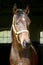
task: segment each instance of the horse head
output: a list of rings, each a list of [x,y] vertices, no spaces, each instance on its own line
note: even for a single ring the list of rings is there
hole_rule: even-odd
[[[19,44],[20,43],[21,44],[23,48],[27,46],[27,44],[31,43],[30,42],[30,39],[29,26],[31,22],[27,14],[27,12],[29,13],[28,6],[27,8],[23,10],[21,9],[17,9],[17,6],[14,6],[13,9],[14,16],[13,14],[12,28],[14,33],[12,33],[16,35],[16,38]],[[28,10],[28,11],[27,11],[27,10]]]

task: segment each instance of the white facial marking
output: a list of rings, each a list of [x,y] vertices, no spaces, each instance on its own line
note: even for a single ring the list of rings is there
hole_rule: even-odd
[[[23,21],[25,21],[24,17],[23,19],[22,17]]]

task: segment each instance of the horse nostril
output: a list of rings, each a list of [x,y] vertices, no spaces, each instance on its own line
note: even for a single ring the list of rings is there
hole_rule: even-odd
[[[24,39],[23,44],[24,47],[29,47],[31,44],[31,42],[26,42]]]
[[[26,43],[26,47],[30,47],[31,43],[31,41]]]
[[[26,46],[26,43],[23,43],[23,46]]]
[[[24,39],[23,43],[23,47],[26,47],[26,41]]]
[[[26,47],[30,46],[29,45],[29,43],[26,43]]]
[[[22,47],[23,45],[23,49],[24,48],[30,47],[31,43],[30,42],[26,42],[24,39],[23,43]]]

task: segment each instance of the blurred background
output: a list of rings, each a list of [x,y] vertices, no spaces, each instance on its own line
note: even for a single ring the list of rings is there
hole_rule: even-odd
[[[12,41],[11,36],[11,27],[12,23],[13,11],[12,11],[14,3],[16,3],[18,8],[22,8],[23,10],[28,4],[30,8],[30,14],[28,15],[31,21],[30,28],[30,37],[33,44],[37,52],[39,60],[38,65],[41,64],[39,65],[43,65],[43,1],[41,0],[0,0],[0,64],[3,65],[1,64],[8,65],[9,65],[9,56],[12,42],[11,44]]]

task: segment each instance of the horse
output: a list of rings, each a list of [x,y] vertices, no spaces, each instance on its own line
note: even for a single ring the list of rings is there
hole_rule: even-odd
[[[12,42],[10,54],[10,65],[37,65],[38,63],[38,56],[36,51],[34,47],[31,42],[30,37],[29,27],[31,22],[30,18],[28,17],[27,12],[28,6],[27,8],[23,10],[24,9],[16,9],[18,8],[14,6],[13,9],[13,14],[14,12],[13,19],[11,28]],[[29,14],[29,11],[28,12]]]

